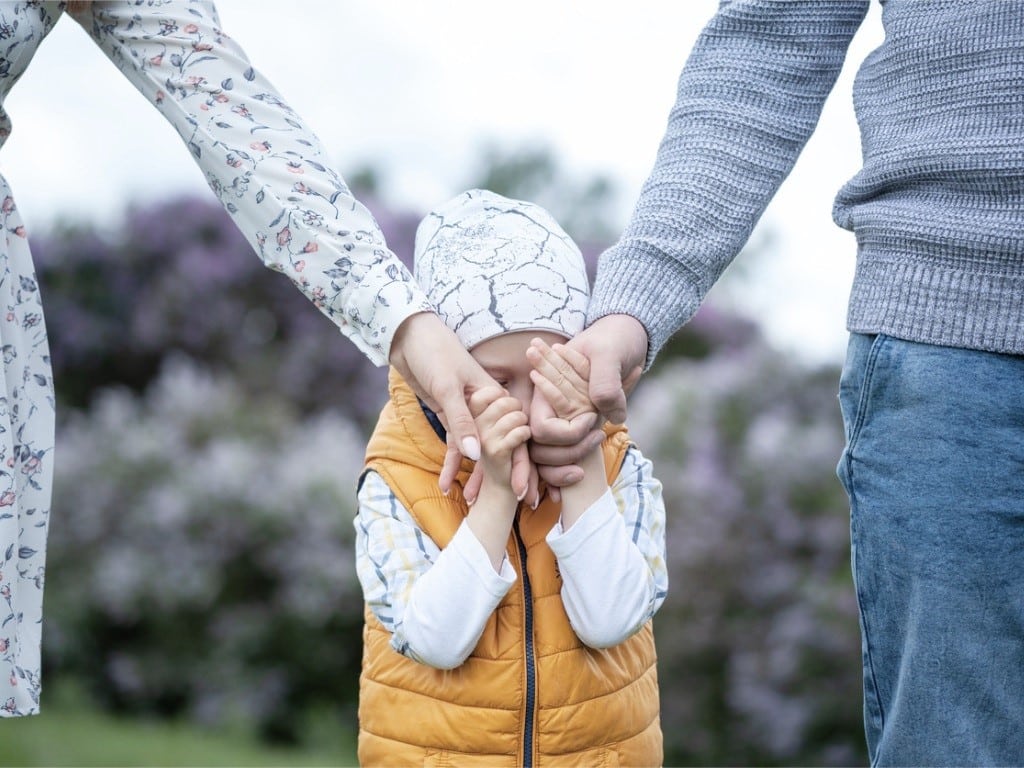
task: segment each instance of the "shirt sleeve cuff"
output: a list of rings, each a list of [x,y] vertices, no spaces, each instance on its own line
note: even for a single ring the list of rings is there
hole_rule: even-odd
[[[545,539],[559,560],[570,557],[582,547],[588,539],[609,524],[621,524],[621,520],[610,488],[589,507],[584,512],[568,531],[564,531],[560,519],[552,528]]]
[[[392,278],[388,271],[390,267],[388,262],[368,269],[361,282],[352,292],[350,302],[359,321],[340,320],[342,333],[347,337],[377,366],[386,365],[390,356],[390,349],[397,329],[408,317],[421,312],[435,312],[433,307],[422,290],[414,281]],[[398,273],[400,277],[406,273]]]
[[[482,587],[494,596],[503,597],[518,578],[508,559],[507,555],[503,557],[500,572],[496,572],[485,549],[464,520],[447,547],[460,557],[462,562],[477,578]]]

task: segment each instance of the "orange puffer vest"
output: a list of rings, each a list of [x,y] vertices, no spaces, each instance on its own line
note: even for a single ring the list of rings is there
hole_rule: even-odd
[[[572,629],[560,598],[561,583],[555,558],[544,538],[559,517],[559,506],[547,499],[534,511],[521,505],[507,551],[519,578],[492,615],[470,657],[457,669],[442,671],[412,661],[390,648],[390,634],[367,608],[359,712],[359,758],[362,765],[576,766],[659,765],[663,758],[654,642],[651,622],[615,648],[596,650],[582,644]],[[446,447],[429,423],[412,391],[393,370],[390,379],[391,399],[383,411],[366,452],[366,467],[379,473],[420,526],[442,549],[448,544],[467,512],[461,489],[474,465],[463,460],[457,484],[446,499],[436,486]],[[629,443],[624,428],[608,428],[604,448],[610,483],[616,477]]]

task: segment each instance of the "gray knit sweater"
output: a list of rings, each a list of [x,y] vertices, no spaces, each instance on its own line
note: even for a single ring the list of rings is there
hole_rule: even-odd
[[[848,329],[949,346],[1024,354],[1024,0],[882,0],[885,41],[863,62],[854,84],[854,102],[862,138],[863,169],[839,191],[832,214],[837,225],[854,231],[859,252],[848,312]],[[691,317],[709,289],[742,246],[815,127],[824,101],[839,74],[849,43],[866,14],[870,0],[725,0],[699,37],[679,79],[678,94],[655,164],[621,240],[601,257],[588,320],[612,313],[632,314],[645,324],[650,338],[648,365],[669,336]]]

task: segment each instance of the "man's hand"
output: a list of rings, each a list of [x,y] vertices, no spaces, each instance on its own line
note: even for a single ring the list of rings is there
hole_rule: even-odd
[[[629,315],[615,314],[602,317],[568,342],[566,346],[585,356],[590,362],[589,396],[603,417],[615,424],[624,424],[627,415],[626,398],[638,382],[647,358],[648,338],[645,328],[639,321]]]
[[[647,333],[640,322],[628,315],[607,315],[567,342],[567,350],[580,354],[589,361],[589,398],[602,417],[614,423],[624,423],[626,415],[626,397],[639,380],[647,354]],[[597,416],[590,420],[582,416],[570,422],[552,418],[553,408],[539,392],[535,391],[531,409],[531,430],[530,455],[540,474],[554,490],[553,496],[558,497],[557,488],[580,481],[584,474],[576,464],[604,439]]]

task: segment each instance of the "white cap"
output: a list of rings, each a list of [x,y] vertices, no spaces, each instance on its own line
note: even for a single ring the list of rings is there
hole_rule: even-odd
[[[468,190],[427,215],[417,228],[414,251],[414,275],[444,322],[455,332],[467,349],[495,336],[523,330],[546,330],[571,338],[584,328],[589,294],[589,281],[581,251],[547,211],[535,204],[510,199],[487,190]]]

